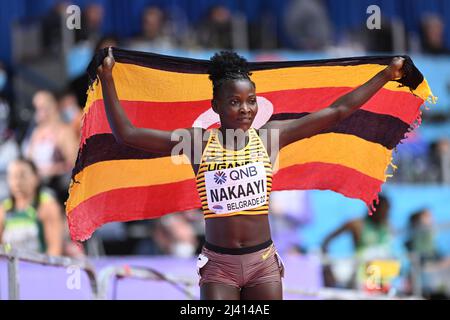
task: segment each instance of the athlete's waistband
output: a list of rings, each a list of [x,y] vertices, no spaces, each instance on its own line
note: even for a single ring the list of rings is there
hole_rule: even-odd
[[[264,249],[268,247],[273,243],[272,239],[270,239],[258,245],[257,245],[249,247],[237,248],[226,248],[214,245],[210,243],[205,241],[204,246],[207,249],[213,251],[217,253],[235,255],[239,255],[253,253]]]

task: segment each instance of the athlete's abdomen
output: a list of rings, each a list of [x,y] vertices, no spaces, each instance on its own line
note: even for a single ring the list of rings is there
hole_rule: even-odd
[[[227,248],[236,248],[254,246],[270,239],[270,229],[268,215],[238,215],[216,219],[205,219],[206,237],[206,241],[215,245]]]

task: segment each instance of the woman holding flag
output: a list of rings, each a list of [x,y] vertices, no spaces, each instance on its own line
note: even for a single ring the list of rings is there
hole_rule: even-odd
[[[195,161],[194,148],[186,155],[191,161],[206,223],[206,241],[197,263],[200,279],[201,299],[228,299],[232,300],[247,299],[282,299],[282,279],[284,268],[271,239],[268,212],[272,178],[272,166],[280,149],[294,142],[314,135],[334,126],[355,112],[389,81],[402,78],[404,58],[394,58],[391,64],[362,85],[333,102],[330,106],[297,119],[269,121],[257,130],[251,126],[258,111],[255,83],[251,79],[246,60],[233,52],[221,52],[212,56],[209,73],[213,86],[212,108],[220,117],[220,129],[187,128],[192,144],[196,137],[206,137],[202,143],[202,155],[200,161]],[[115,139],[120,143],[135,148],[171,156],[172,149],[180,142],[172,139],[174,132],[134,126],[127,116],[119,101],[113,78],[114,58],[110,47],[107,56],[96,70],[101,82],[106,115]],[[273,130],[277,132],[279,148],[273,148],[271,139],[263,139],[260,134],[264,130]]]

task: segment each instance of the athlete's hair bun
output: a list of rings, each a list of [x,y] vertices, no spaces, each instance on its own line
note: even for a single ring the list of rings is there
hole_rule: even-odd
[[[230,51],[222,51],[213,55],[210,60],[211,62],[208,71],[209,75],[209,79],[213,82],[214,89],[214,93],[216,93],[217,88],[227,80],[231,80],[246,79],[251,81],[250,77],[251,73],[250,74],[248,63],[246,59],[234,52]]]
[[[250,74],[248,67],[248,63],[246,59],[234,52],[230,51],[222,51],[219,53],[215,53],[211,59],[211,63],[209,69],[209,77],[213,82],[218,81],[224,78],[238,78],[245,77],[249,78]]]

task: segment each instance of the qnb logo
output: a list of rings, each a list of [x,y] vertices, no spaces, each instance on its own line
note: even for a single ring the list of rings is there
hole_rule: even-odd
[[[261,127],[269,120],[273,113],[273,104],[267,99],[265,97],[257,96],[258,111],[254,120],[251,126],[257,129]],[[220,120],[219,115],[212,110],[212,108],[208,109],[197,117],[192,126],[195,127],[200,127],[205,129],[214,128],[218,128],[220,125]]]
[[[219,171],[214,174],[214,180],[216,184],[220,184],[220,185],[226,182],[227,179],[225,173],[223,171]]]

